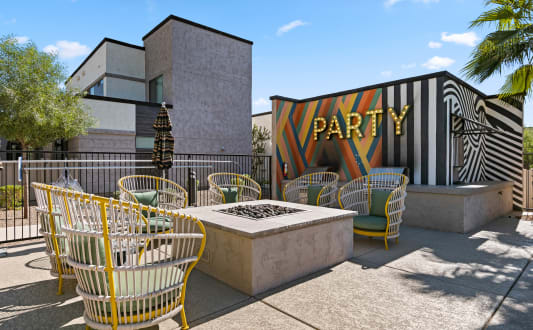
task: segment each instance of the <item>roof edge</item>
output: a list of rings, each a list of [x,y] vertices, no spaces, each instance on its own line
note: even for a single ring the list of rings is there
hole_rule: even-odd
[[[406,78],[370,85],[354,89],[346,90],[333,93],[325,94],[313,97],[301,99],[297,99],[276,95],[270,96],[270,100],[280,100],[298,103],[301,103],[319,100],[324,98],[335,97],[355,93],[366,90],[373,89],[415,81],[434,78],[440,77],[444,76],[457,82],[465,86],[470,89],[476,93],[480,94],[483,98],[487,98],[487,95],[475,88],[465,81],[459,78],[447,71],[440,71],[432,73]]]
[[[146,34],[142,39],[144,41],[148,37],[159,29],[165,24],[169,21],[172,20],[178,21],[186,24],[194,26],[201,29],[216,33],[248,44],[253,45],[253,42],[249,40],[218,30],[186,19],[174,15],[170,15],[166,18],[155,27]]]
[[[266,111],[264,112],[253,114],[252,113],[251,117],[261,116],[263,115],[272,114],[272,111]]]

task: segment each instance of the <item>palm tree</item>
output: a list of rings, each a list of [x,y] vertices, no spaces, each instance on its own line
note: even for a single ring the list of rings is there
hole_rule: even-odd
[[[470,28],[489,25],[495,27],[495,31],[487,35],[481,43],[476,46],[471,55],[471,59],[462,70],[465,76],[477,82],[482,82],[494,74],[502,74],[503,71],[512,70],[512,73],[508,74],[505,82],[500,89],[500,98],[507,100],[516,100],[516,96],[522,100],[527,96],[531,96],[532,92],[533,72],[533,24],[532,20],[533,6],[533,0],[488,0],[485,6],[496,5],[495,7],[484,12],[475,20],[471,22]]]

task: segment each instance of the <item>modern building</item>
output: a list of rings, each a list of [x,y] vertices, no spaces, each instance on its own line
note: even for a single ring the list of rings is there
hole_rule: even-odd
[[[252,42],[242,38],[178,17],[171,15],[142,37],[143,46],[131,44],[105,37],[72,74],[66,84],[67,88],[75,89],[87,94],[83,100],[97,121],[86,136],[79,136],[58,147],[74,151],[134,152],[152,149],[154,133],[152,125],[162,102],[166,102],[172,121],[176,153],[251,154],[251,124]],[[8,141],[0,141],[0,151],[8,149]]]

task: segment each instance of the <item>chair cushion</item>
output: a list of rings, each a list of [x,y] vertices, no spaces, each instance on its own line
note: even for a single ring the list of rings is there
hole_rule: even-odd
[[[159,233],[171,230],[173,227],[173,223],[171,219],[166,217],[160,216],[157,216],[147,219],[149,224],[150,232],[151,233],[156,233],[156,228]],[[143,233],[147,233],[146,229],[146,225],[143,224],[142,229]]]
[[[353,217],[353,222],[354,228],[371,231],[386,231],[387,221],[386,217],[376,216],[368,215],[370,216],[357,216]]]
[[[236,187],[223,187],[225,188],[220,188],[224,195],[225,204],[226,203],[234,203],[238,202],[238,188]]]
[[[307,189],[307,204],[310,205],[317,205],[320,192],[321,192],[324,186],[322,185],[315,184],[313,185],[309,185]]]
[[[148,191],[144,192],[134,192],[133,194],[137,201],[141,204],[154,207],[158,207],[158,191]],[[148,212],[144,210],[143,209],[142,214],[146,217],[148,216]],[[151,212],[151,216],[155,216],[155,212]]]
[[[371,194],[371,200],[369,214],[373,216],[386,217],[386,208],[387,200],[389,196],[392,192],[388,190],[372,189]]]

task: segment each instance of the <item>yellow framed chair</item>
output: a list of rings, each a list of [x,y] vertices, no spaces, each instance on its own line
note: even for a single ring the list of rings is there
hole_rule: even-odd
[[[88,327],[98,329],[133,329],[153,326],[180,313],[183,330],[188,328],[184,307],[188,279],[191,272],[201,257],[204,250],[206,235],[204,226],[198,219],[182,215],[177,212],[114,199],[91,195],[57,188],[52,191],[52,196],[59,202],[62,216],[70,220],[71,225],[63,230],[67,237],[68,249],[68,263],[74,269],[78,283],[76,291],[82,297],[85,309],[84,319]],[[145,221],[142,215],[143,211],[170,218],[174,224],[173,233],[159,232],[143,232],[141,229]],[[154,242],[157,247],[140,257],[139,252],[145,250],[149,241]]]
[[[338,200],[341,208],[357,211],[359,215],[354,217],[354,233],[365,236],[376,237],[383,237],[386,249],[388,250],[388,239],[395,238],[397,243],[400,235],[400,225],[402,221],[402,215],[405,208],[404,204],[407,193],[406,188],[410,178],[402,174],[390,173],[380,173],[361,177],[353,180],[341,187],[338,193]]]
[[[33,182],[32,186],[34,190],[37,202],[36,212],[40,225],[39,233],[42,235],[46,244],[46,253],[49,258],[51,266],[50,272],[53,277],[58,277],[59,281],[58,286],[58,295],[62,294],[62,289],[63,279],[75,279],[74,269],[67,264],[67,250],[66,237],[62,229],[62,220],[59,208],[52,202],[51,191],[53,186],[45,184]]]
[[[261,199],[261,188],[259,184],[248,176],[234,173],[228,173],[224,172],[222,173],[213,173],[208,176],[209,190],[209,199],[211,205],[257,200]]]
[[[187,191],[182,187],[173,181],[159,177],[144,175],[133,175],[120,178],[118,184],[120,191],[120,200],[129,201],[133,203],[138,203],[153,207],[157,207],[168,210],[175,210],[185,208],[187,204],[188,196]],[[144,217],[148,218],[149,225],[152,229],[149,231],[153,232],[155,227],[164,231],[169,231],[173,225],[167,218],[151,213],[149,216],[145,210],[143,213]],[[147,232],[146,228],[142,229]]]
[[[284,187],[282,195],[284,201],[305,204],[328,207],[333,207],[336,203],[336,195],[339,178],[339,174],[332,172],[317,172],[303,175],[291,181]]]

